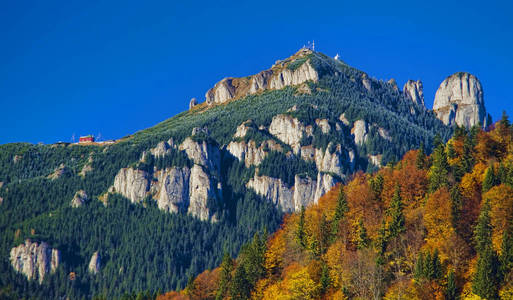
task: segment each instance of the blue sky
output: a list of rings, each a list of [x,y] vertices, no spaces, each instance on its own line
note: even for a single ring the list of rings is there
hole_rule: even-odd
[[[343,60],[379,79],[395,78],[401,88],[407,79],[422,79],[424,86],[427,107],[431,107],[436,89],[445,77],[457,71],[471,72],[480,79],[484,87],[486,107],[496,121],[504,110],[513,115],[513,98],[511,90],[513,79],[513,1],[395,1],[143,1],[6,1],[0,11],[0,143],[17,142],[48,143],[71,140],[72,135],[100,134],[105,139],[115,139],[154,125],[186,109],[191,96],[203,100],[205,92],[223,77],[250,75],[270,67],[275,61],[289,56],[310,40],[315,40],[317,50],[332,56],[339,53]]]

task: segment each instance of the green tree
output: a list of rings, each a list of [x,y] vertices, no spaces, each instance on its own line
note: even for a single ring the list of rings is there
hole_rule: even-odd
[[[493,249],[491,237],[492,235],[492,229],[490,221],[490,205],[487,200],[483,205],[478,221],[475,232],[476,248],[478,255],[477,265],[472,284],[473,292],[483,298],[488,299],[498,299],[498,294],[500,279],[500,267],[497,255]]]
[[[448,182],[449,164],[448,164],[444,145],[440,144],[434,151],[433,156],[433,163],[430,169],[429,180],[429,189],[431,193],[443,186],[447,186]]]
[[[304,249],[306,248],[306,238],[305,219],[305,209],[303,205],[301,208],[300,214],[300,218],[297,226],[296,233],[296,239],[299,245]]]
[[[360,249],[367,248],[369,245],[370,244],[370,240],[367,234],[367,231],[365,227],[362,219],[360,219],[358,224],[357,233],[357,248]]]
[[[390,221],[387,227],[388,237],[389,238],[397,237],[398,235],[406,231],[405,222],[405,218],[403,212],[403,203],[400,194],[400,187],[397,185],[388,210],[387,213],[390,219]]]
[[[504,277],[513,270],[513,224],[509,224],[504,231],[502,239],[501,252],[500,260],[501,268],[501,272]]]
[[[446,300],[455,300],[459,299],[458,295],[458,291],[456,283],[454,271],[450,270],[447,277],[447,285],[445,294],[446,298]]]
[[[421,142],[417,155],[416,160],[416,165],[417,169],[421,170],[422,169],[425,167],[426,157],[424,146],[424,144],[425,143]]]
[[[247,277],[247,274],[244,266],[240,265],[236,269],[233,278],[231,282],[230,291],[230,295],[232,299],[240,300],[249,299],[251,292],[252,287]]]
[[[337,197],[337,203],[334,214],[332,222],[332,234],[331,241],[335,240],[340,229],[340,225],[349,209],[345,193],[343,187],[341,187]]]
[[[489,166],[491,167],[488,167],[485,173],[485,177],[482,186],[482,192],[484,193],[488,191],[496,184],[496,180],[495,173],[493,165]]]
[[[228,291],[229,285],[231,281],[232,277],[232,273],[234,266],[233,261],[229,254],[226,251],[225,253],[221,264],[221,268],[219,286],[216,296],[216,300],[220,300],[223,299]]]

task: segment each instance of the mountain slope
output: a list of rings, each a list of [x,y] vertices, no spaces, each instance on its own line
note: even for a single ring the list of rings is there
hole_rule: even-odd
[[[227,89],[233,91],[229,98],[215,97],[151,128],[138,132],[111,145],[46,145],[8,144],[0,147],[0,228],[2,235],[0,250],[0,286],[12,289],[17,296],[54,297],[65,295],[73,297],[100,295],[115,297],[127,292],[146,290],[167,290],[184,287],[188,277],[219,264],[225,250],[232,255],[258,231],[274,231],[280,224],[283,212],[292,212],[317,201],[326,191],[358,170],[371,170],[396,160],[409,150],[423,144],[430,150],[436,133],[446,140],[453,130],[437,119],[434,113],[404,95],[393,82],[379,81],[356,69],[317,52],[302,50],[271,69],[245,79],[232,79]],[[12,266],[12,261],[29,262],[33,257],[13,257],[10,251],[16,246],[27,244],[26,239],[36,242],[45,242],[60,255],[59,265],[45,276],[42,283],[27,281],[22,269],[17,272]],[[89,263],[96,252],[101,258],[99,272],[89,272]],[[311,77],[295,75],[306,63]],[[84,198],[79,207],[72,203],[77,195]]]

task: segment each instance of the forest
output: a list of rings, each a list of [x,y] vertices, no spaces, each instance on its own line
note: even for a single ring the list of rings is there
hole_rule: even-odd
[[[286,216],[279,230],[269,237],[265,231],[254,235],[253,240],[244,246],[236,259],[226,253],[218,268],[206,270],[198,276],[189,280],[185,289],[161,294],[156,299],[449,299],[513,299],[513,127],[505,114],[502,119],[485,131],[475,127],[470,130],[456,128],[452,137],[446,144],[437,138],[432,154],[428,155],[423,147],[407,152],[399,162],[388,165],[373,173],[358,172],[343,185],[339,185],[320,199],[318,203]]]

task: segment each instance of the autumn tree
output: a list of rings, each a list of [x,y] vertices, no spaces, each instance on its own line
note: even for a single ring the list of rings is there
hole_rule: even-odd
[[[232,273],[234,266],[233,260],[227,252],[225,252],[221,265],[221,271],[219,283],[219,287],[217,291],[216,298],[216,300],[220,300],[224,298],[228,291],[229,285],[231,281],[232,277]]]
[[[367,231],[365,227],[362,219],[360,219],[358,224],[357,231],[357,239],[356,241],[357,249],[361,249],[366,248],[369,246],[370,242],[370,240],[367,234]]]

